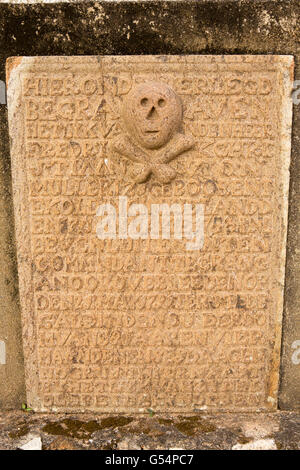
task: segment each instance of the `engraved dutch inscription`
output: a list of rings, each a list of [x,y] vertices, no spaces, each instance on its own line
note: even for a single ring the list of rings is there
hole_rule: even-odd
[[[276,409],[281,337],[292,104],[293,57],[287,56],[144,56],[108,57],[59,57],[11,58],[7,64],[8,98],[16,233],[28,404],[38,411],[60,411],[143,412],[150,408],[155,411],[190,412],[197,410],[253,410]]]

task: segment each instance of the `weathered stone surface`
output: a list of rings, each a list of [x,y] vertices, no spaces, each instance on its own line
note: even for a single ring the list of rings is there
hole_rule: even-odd
[[[8,91],[13,181],[28,404],[38,410],[96,410],[110,412],[157,410],[177,412],[198,409],[223,410],[276,408],[280,354],[290,148],[293,59],[287,56],[181,56],[137,57],[81,57],[15,58],[8,61]],[[190,242],[172,229],[170,239],[162,232],[152,237],[153,208],[155,204],[178,204],[179,210],[186,204],[204,209],[204,246],[201,237]],[[119,224],[109,223],[109,237],[102,234],[103,203],[115,208]],[[132,224],[132,217],[143,209],[151,216],[151,228]]]

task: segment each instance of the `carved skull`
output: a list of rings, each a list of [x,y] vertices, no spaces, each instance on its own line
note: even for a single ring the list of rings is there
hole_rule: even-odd
[[[123,116],[126,127],[130,135],[143,147],[149,149],[158,149],[167,143],[178,129],[182,119],[182,105],[180,99],[170,87],[165,84],[156,82],[148,82],[138,85],[131,90],[124,101],[123,110]]]

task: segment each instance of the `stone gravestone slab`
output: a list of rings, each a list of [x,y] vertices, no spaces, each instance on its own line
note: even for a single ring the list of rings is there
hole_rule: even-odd
[[[190,412],[194,410],[256,410],[276,408],[280,352],[287,219],[293,70],[293,58],[289,56],[108,56],[104,57],[37,57],[13,58],[8,61],[8,98],[16,229],[28,404],[36,410],[123,412],[157,411]]]

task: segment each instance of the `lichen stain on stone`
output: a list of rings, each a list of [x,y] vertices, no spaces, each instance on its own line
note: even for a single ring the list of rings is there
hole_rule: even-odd
[[[248,438],[244,436],[240,436],[238,440],[238,444],[246,444],[250,442],[251,442],[252,439]]]
[[[50,422],[45,425],[42,429],[43,432],[53,435],[57,435],[76,438],[81,439],[89,439],[92,433],[99,430],[99,425],[96,421],[92,421],[86,422],[67,418],[59,422]]]
[[[28,434],[29,430],[29,426],[28,425],[24,425],[20,427],[15,431],[13,431],[9,432],[9,437],[12,439],[17,439]]]
[[[173,424],[173,420],[172,419],[162,418],[158,418],[158,423],[162,425],[171,425]]]
[[[215,425],[210,422],[205,420],[198,416],[192,416],[190,417],[178,417],[183,419],[182,420],[182,421],[178,423],[174,423],[174,425],[177,429],[179,431],[188,436],[190,436],[194,435],[198,432],[206,433],[215,431],[217,429]]]
[[[109,428],[114,428],[118,427],[125,426],[130,423],[134,419],[130,417],[121,416],[119,417],[110,417],[102,419],[100,423],[95,420],[89,421],[87,422],[69,418],[64,419],[58,422],[50,422],[45,425],[42,429],[43,432],[53,435],[57,435],[75,438],[80,439],[89,439],[94,432]]]

